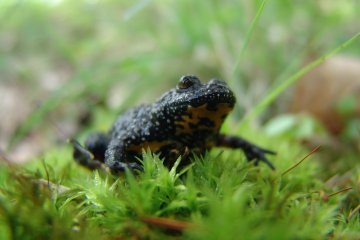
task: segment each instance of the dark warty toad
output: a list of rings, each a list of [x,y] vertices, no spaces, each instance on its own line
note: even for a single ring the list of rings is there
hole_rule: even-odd
[[[225,82],[214,79],[204,84],[195,76],[188,75],[181,77],[176,87],[168,91],[155,102],[147,105],[143,105],[130,109],[119,116],[107,133],[93,133],[87,139],[83,148],[76,140],[71,140],[74,150],[74,158],[78,163],[91,169],[106,167],[113,172],[123,171],[127,168],[142,171],[142,167],[135,158],[140,157],[143,149],[149,149],[161,157],[167,167],[171,167],[179,156],[183,156],[180,165],[187,165],[190,161],[189,153],[193,154],[202,155],[213,147],[224,147],[243,150],[248,161],[254,161],[256,166],[260,161],[265,162],[271,169],[275,169],[272,163],[267,159],[266,154],[275,154],[275,152],[260,147],[237,136],[226,135],[219,132],[221,126],[229,112],[233,109],[236,100],[234,95]]]

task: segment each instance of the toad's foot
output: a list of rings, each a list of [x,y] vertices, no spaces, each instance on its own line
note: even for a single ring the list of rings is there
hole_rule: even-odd
[[[92,170],[101,168],[105,168],[104,164],[100,161],[96,160],[91,152],[83,147],[79,142],[74,139],[70,139],[69,142],[72,144],[73,148],[73,156],[76,162],[79,164]]]
[[[114,162],[112,165],[108,166],[102,162],[98,160],[94,159],[94,155],[89,150],[85,148],[77,141],[73,139],[68,140],[72,145],[74,149],[73,154],[73,156],[76,162],[85,167],[92,170],[99,169],[104,169],[105,171],[109,171],[116,173],[125,171],[125,169],[128,169],[132,171],[136,170],[141,172],[144,170],[143,169],[140,165],[136,163],[132,163]]]
[[[276,170],[275,169],[274,165],[270,162],[266,156],[266,154],[276,155],[276,152],[262,148],[243,139],[239,137],[235,136],[233,136],[219,135],[218,141],[217,142],[217,146],[227,147],[232,148],[240,148],[243,150],[248,161],[254,161],[254,165],[258,165],[260,161],[266,163],[272,170]]]

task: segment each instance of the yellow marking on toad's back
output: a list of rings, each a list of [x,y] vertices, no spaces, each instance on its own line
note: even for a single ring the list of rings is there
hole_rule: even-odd
[[[222,124],[224,120],[224,116],[225,116],[233,109],[226,103],[220,103],[216,105],[217,110],[213,111],[207,109],[207,103],[198,107],[194,107],[189,105],[186,112],[189,115],[183,115],[181,120],[175,122],[176,126],[176,133],[179,134],[183,133],[188,134],[192,133],[195,130],[189,125],[197,125],[197,130],[206,130],[213,129],[214,131],[218,131]],[[214,123],[213,127],[202,125],[198,125],[201,118],[205,118]]]
[[[146,141],[139,144],[130,145],[128,149],[131,151],[138,152],[142,151],[142,149],[149,149],[153,152],[155,152],[159,151],[162,147],[171,143],[168,139],[167,141]]]

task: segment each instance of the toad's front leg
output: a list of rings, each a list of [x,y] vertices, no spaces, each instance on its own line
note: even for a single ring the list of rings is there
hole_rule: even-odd
[[[131,160],[126,151],[126,147],[116,139],[111,141],[105,153],[105,163],[108,168],[110,168],[111,171],[115,173],[119,172],[123,172],[127,168],[133,171],[134,170],[143,171],[143,167],[137,163],[135,162],[129,162],[131,161],[135,161],[135,158]]]
[[[273,164],[269,161],[265,155],[268,154],[274,155],[277,153],[275,152],[270,150],[264,149],[254,144],[249,142],[242,138],[235,136],[228,136],[223,134],[219,134],[216,141],[216,146],[222,147],[235,148],[240,148],[243,150],[248,161],[253,161],[254,159],[254,165],[258,165],[259,161],[265,162],[272,170],[276,170]]]
[[[82,146],[79,142],[73,139],[71,139],[68,141],[72,144],[73,148],[73,156],[75,161],[79,164],[89,169],[93,170],[103,168],[105,168],[105,166],[103,162],[98,160],[94,158],[94,154],[87,149]]]
[[[103,163],[104,161],[104,155],[110,140],[109,136],[104,133],[96,132],[98,133],[92,133],[87,139],[85,143],[85,148],[80,143],[73,139],[69,141],[73,146],[74,150],[73,152],[73,156],[76,162],[77,162],[81,165],[93,170],[94,169],[103,168],[105,167]]]
[[[127,168],[131,170],[135,170],[143,171],[142,167],[136,163],[126,163],[121,161],[126,159],[125,151],[123,151],[122,147],[115,144],[109,144],[109,148],[106,148],[102,141],[92,141],[96,138],[90,138],[86,141],[85,148],[77,141],[71,138],[70,142],[73,146],[73,156],[76,162],[85,167],[91,170],[99,169],[110,170],[115,173],[119,172],[123,172]]]

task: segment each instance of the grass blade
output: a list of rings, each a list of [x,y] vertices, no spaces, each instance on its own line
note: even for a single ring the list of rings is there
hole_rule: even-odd
[[[234,89],[235,93],[238,97],[242,95],[242,90],[240,84],[240,82],[235,80],[235,76],[236,77],[239,70],[239,66],[242,59],[245,51],[248,45],[253,32],[256,26],[265,6],[267,0],[263,0],[260,5],[253,20],[252,21],[248,30],[245,36],[245,38],[243,43],[238,54],[232,71],[231,76],[229,83]],[[239,107],[238,103],[236,106]]]
[[[347,47],[351,44],[360,36],[360,32],[359,32],[332,51],[318,58],[305,66],[288,78],[282,83],[271,91],[263,99],[260,103],[256,105],[253,109],[245,118],[243,122],[249,123],[261,113],[267,107],[285,90],[293,84],[298,80],[305,74],[326,60],[342,50]]]
[[[239,68],[240,62],[245,51],[249,43],[251,37],[256,25],[257,25],[259,18],[262,13],[264,8],[267,1],[268,0],[263,0],[260,5],[253,20],[252,21],[250,27],[247,32],[245,36],[245,39],[241,48],[238,55],[232,71],[231,83],[233,83],[237,72]]]

